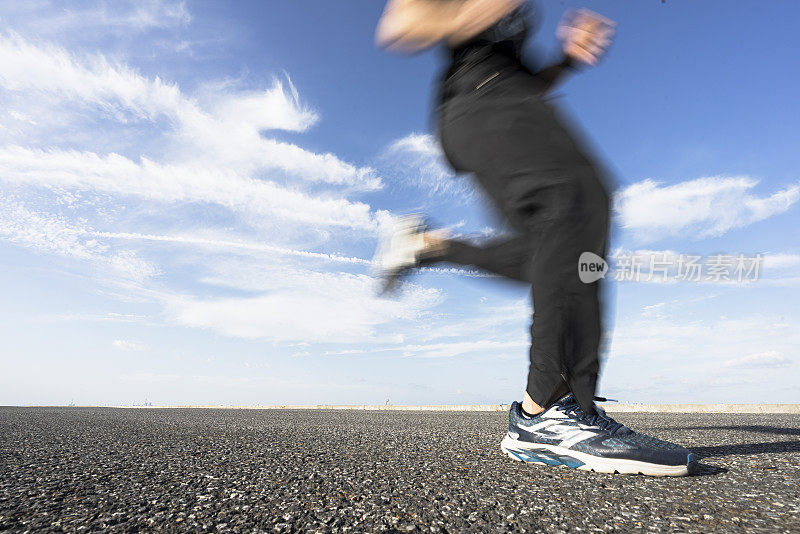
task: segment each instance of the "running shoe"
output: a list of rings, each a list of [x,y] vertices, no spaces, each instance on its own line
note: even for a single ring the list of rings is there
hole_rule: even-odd
[[[520,404],[514,401],[509,412],[509,430],[501,444],[502,451],[514,460],[605,473],[640,474],[655,476],[686,476],[696,469],[697,463],[694,454],[685,448],[659,439],[635,432],[608,416],[602,408],[595,407],[597,413],[589,414],[584,413],[572,394],[567,394],[543,412],[531,417],[523,415]]]
[[[373,273],[380,277],[381,281],[380,294],[385,294],[394,291],[401,277],[418,264],[419,253],[425,249],[424,233],[428,227],[419,214],[410,214],[399,217],[381,240],[372,261]]]

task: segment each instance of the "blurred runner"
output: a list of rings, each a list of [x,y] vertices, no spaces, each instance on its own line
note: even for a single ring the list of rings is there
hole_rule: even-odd
[[[677,476],[686,475],[697,465],[694,456],[685,448],[634,432],[611,418],[594,403],[598,375],[602,311],[600,299],[602,279],[579,277],[579,258],[604,258],[608,247],[609,197],[599,166],[546,97],[556,82],[577,64],[595,65],[608,47],[614,32],[614,22],[587,10],[567,13],[557,29],[564,59],[544,69],[530,69],[521,57],[536,9],[522,0],[389,0],[375,32],[378,45],[393,51],[413,53],[444,42],[452,59],[442,79],[437,100],[437,126],[443,153],[456,172],[471,172],[513,230],[514,235],[479,246],[451,238],[441,231],[429,230],[420,215],[400,216],[391,232],[380,245],[375,260],[387,291],[394,288],[399,278],[417,266],[441,262],[472,266],[509,278],[531,283],[534,314],[528,381],[522,403],[513,402],[509,415],[509,431],[500,446],[513,459],[596,471]]]

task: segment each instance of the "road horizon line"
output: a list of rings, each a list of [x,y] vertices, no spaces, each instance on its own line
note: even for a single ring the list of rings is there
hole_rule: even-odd
[[[449,412],[460,411],[483,412],[501,412],[510,410],[508,404],[441,405],[394,405],[390,404],[378,405],[363,404],[359,405],[303,405],[278,404],[274,405],[17,405],[4,407],[45,408],[98,408],[121,409],[200,409],[241,410],[339,410],[384,411],[436,411]],[[644,404],[628,403],[624,404],[608,403],[598,403],[607,412],[678,413],[687,413],[800,414],[800,404],[728,404],[724,403],[704,404]]]

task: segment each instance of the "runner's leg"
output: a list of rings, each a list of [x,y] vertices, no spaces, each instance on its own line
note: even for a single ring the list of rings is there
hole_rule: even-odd
[[[474,172],[480,183],[515,230],[531,245],[527,264],[516,257],[512,264],[517,268],[528,268],[529,276],[521,278],[532,281],[535,314],[531,329],[533,342],[530,352],[530,368],[527,392],[537,404],[545,407],[562,382],[562,374],[583,408],[592,411],[599,364],[600,313],[599,282],[584,285],[578,278],[578,258],[584,250],[605,256],[608,225],[608,200],[606,192],[592,164],[578,148],[549,105],[537,98],[502,98],[494,100],[484,94],[480,103],[452,118],[444,117],[442,132],[443,147],[449,160],[458,162],[460,169]]]

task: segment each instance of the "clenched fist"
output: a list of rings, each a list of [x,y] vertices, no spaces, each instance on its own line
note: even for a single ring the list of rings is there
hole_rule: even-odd
[[[557,29],[557,36],[562,42],[563,52],[570,58],[591,65],[595,65],[599,59],[605,52],[610,44],[615,31],[614,27],[616,23],[605,17],[587,9],[583,9],[576,11],[571,11],[565,14]]]

